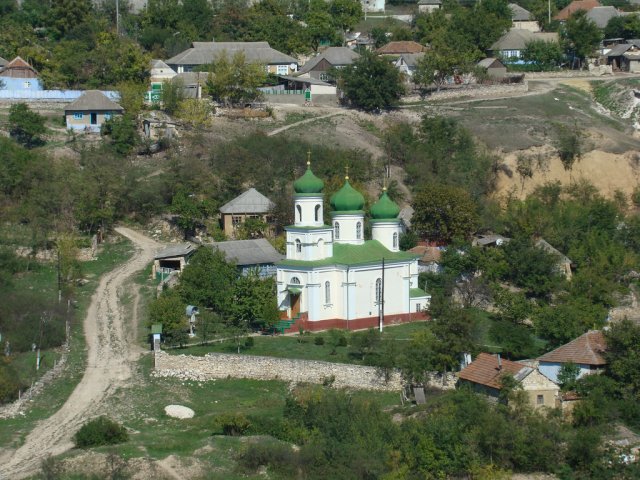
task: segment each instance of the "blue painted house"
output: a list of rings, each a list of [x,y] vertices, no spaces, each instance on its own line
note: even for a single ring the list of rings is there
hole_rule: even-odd
[[[607,363],[604,354],[606,347],[606,341],[602,331],[592,330],[561,346],[554,350],[545,354],[538,358],[539,365],[539,369],[546,377],[555,382],[558,382],[558,375],[563,365],[569,363],[573,363],[579,367],[578,379],[588,374],[597,373],[602,372]]]
[[[80,97],[65,108],[65,117],[67,129],[96,133],[99,132],[103,123],[117,115],[121,115],[124,111],[123,107],[111,100],[103,93],[97,90],[90,90],[83,93]]]
[[[4,90],[21,90],[40,91],[44,89],[38,76],[38,72],[27,62],[18,56],[11,61],[5,64],[0,71],[0,79],[4,84]]]

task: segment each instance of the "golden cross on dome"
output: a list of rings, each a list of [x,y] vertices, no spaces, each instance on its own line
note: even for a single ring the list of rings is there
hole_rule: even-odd
[[[383,192],[386,192],[387,191],[386,176],[387,175],[383,176]]]
[[[345,170],[346,174],[345,176],[345,180],[348,180],[349,178],[349,165],[347,165],[349,164],[345,165]]]
[[[310,159],[311,153],[310,148],[307,152],[307,166],[310,167],[311,163]]]

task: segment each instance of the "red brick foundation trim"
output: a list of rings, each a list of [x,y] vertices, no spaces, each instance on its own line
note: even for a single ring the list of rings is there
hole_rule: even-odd
[[[307,313],[302,313],[300,317],[285,333],[294,333],[299,332],[301,326],[306,331],[315,331],[326,330],[334,328],[349,330],[360,330],[379,326],[379,317],[364,317],[350,320],[340,319],[330,319],[318,321],[309,321]],[[410,314],[385,315],[384,321],[384,325],[391,325],[429,320],[430,316],[425,313],[418,313],[414,312]]]

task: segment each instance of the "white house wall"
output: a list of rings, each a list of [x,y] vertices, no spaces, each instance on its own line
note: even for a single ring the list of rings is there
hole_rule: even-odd
[[[554,382],[558,382],[558,375],[563,364],[558,362],[540,362],[538,368],[542,374],[543,374],[549,379]],[[584,376],[595,372],[591,369],[589,365],[579,364],[579,371],[578,378],[582,378]]]

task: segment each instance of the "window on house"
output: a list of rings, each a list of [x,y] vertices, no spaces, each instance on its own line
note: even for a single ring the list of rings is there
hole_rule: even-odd
[[[301,241],[298,239],[295,240],[296,251],[297,253],[301,253],[302,250],[301,245]]]
[[[73,116],[74,120],[82,120],[83,118],[83,113],[81,112],[74,112]]]
[[[377,278],[379,279],[376,279],[375,288],[375,300],[377,304],[380,304],[382,300],[382,282],[381,278]]]
[[[396,231],[393,235],[393,248],[396,249],[398,248],[398,234]]]
[[[319,204],[315,206],[315,221],[318,222],[319,220],[319,214],[321,206]]]
[[[362,224],[361,222],[357,222],[356,227],[356,237],[357,239],[361,239],[362,237]]]
[[[110,112],[105,112],[104,115],[105,120],[111,120],[112,118],[112,113]]]
[[[327,281],[325,283],[325,303],[328,304],[331,302],[330,287],[330,283],[331,282]]]
[[[242,222],[242,217],[240,216],[232,216],[232,225],[235,227],[239,226]]]
[[[302,210],[300,205],[296,205],[296,209],[298,214],[299,220],[301,223],[302,221]]]
[[[23,83],[23,88],[27,89],[31,87],[31,83],[30,81],[26,81],[24,82]]]
[[[292,277],[290,281],[290,284],[295,285],[300,285],[300,281],[299,278],[295,277]]]
[[[340,239],[340,227],[339,222],[335,222],[334,225],[334,235],[336,240]]]
[[[329,76],[326,72],[322,72],[319,74],[319,78],[320,80],[325,82],[329,80]]]
[[[277,65],[277,74],[280,75],[287,75],[289,72],[289,66],[287,65]]]
[[[416,312],[419,313],[422,311],[421,306],[420,302],[419,304],[418,302],[416,305]]]
[[[542,395],[537,395],[537,405],[544,405],[544,396]]]

